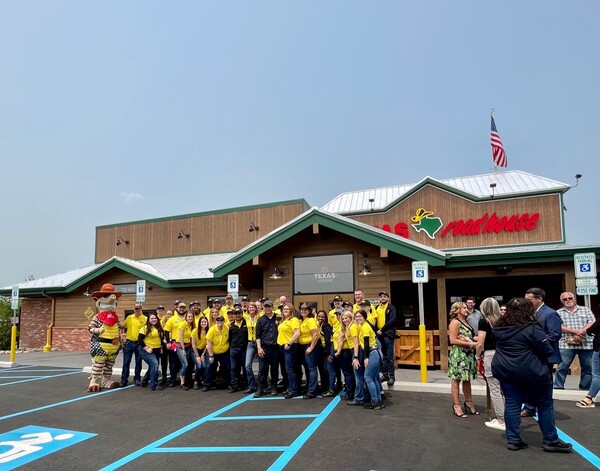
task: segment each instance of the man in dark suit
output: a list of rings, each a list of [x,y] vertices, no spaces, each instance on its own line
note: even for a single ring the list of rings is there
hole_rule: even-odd
[[[544,290],[535,287],[527,290],[524,297],[530,301],[536,312],[537,321],[542,325],[554,353],[548,359],[550,369],[552,370],[552,365],[561,363],[561,357],[559,347],[559,341],[562,335],[562,321],[558,313],[553,309],[546,305],[544,301],[546,296]],[[523,417],[534,416],[536,412],[534,407],[525,403],[521,416]]]

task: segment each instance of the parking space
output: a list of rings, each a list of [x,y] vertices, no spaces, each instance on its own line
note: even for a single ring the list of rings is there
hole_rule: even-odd
[[[36,458],[26,464],[28,470],[66,469],[71,470],[139,470],[175,468],[182,469],[273,470],[299,471],[308,469],[345,470],[447,469],[460,465],[462,469],[514,470],[516,466],[537,470],[598,469],[600,446],[596,438],[600,432],[598,417],[600,409],[577,409],[571,401],[556,401],[557,424],[566,439],[575,441],[577,452],[570,455],[555,455],[542,452],[540,431],[532,418],[523,421],[523,439],[531,445],[529,449],[517,452],[506,451],[504,433],[484,427],[485,414],[461,419],[452,416],[450,394],[392,391],[385,409],[376,411],[348,406],[338,398],[298,399],[289,400],[268,396],[258,399],[221,390],[205,392],[175,388],[154,392],[135,386],[92,394],[86,392],[87,374],[66,369],[50,368],[36,373],[43,379],[22,383],[14,382],[0,389],[0,469],[19,469],[1,460],[14,446],[5,444],[8,432],[24,430],[47,442],[22,446],[22,453],[36,447],[42,449],[28,454]],[[33,375],[33,368],[18,370],[0,370],[0,377],[25,371]],[[483,413],[486,399],[478,395],[474,402]]]

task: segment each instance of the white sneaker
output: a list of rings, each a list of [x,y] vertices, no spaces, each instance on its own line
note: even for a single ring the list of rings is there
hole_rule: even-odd
[[[485,426],[486,426],[493,429],[504,431],[506,430],[506,427],[504,423],[500,423],[497,419],[492,419],[491,421],[487,422],[485,422]]]

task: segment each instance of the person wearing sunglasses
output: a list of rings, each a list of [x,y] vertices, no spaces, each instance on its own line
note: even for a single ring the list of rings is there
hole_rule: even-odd
[[[579,390],[589,390],[592,380],[592,367],[593,339],[591,335],[586,335],[586,331],[595,321],[595,316],[589,308],[577,305],[574,295],[570,292],[563,292],[560,297],[563,307],[557,311],[562,321],[562,336],[559,342],[560,353],[562,361],[558,364],[554,380],[554,389],[564,389],[568,371],[575,357],[578,356],[581,369],[579,384]]]

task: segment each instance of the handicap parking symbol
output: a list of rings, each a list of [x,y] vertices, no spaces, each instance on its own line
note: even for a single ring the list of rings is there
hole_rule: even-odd
[[[580,272],[582,273],[586,273],[591,272],[591,263],[580,263]]]
[[[50,454],[97,435],[95,434],[29,425],[6,433],[0,434],[0,469],[5,470],[11,470]]]

